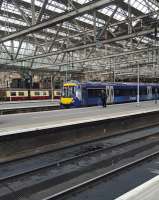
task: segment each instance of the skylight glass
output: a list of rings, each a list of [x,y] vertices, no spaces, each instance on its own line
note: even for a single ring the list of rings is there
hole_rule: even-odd
[[[124,11],[120,8],[119,7],[113,17],[115,19],[119,21],[121,21],[125,19],[126,17],[127,12]],[[110,17],[113,13],[115,10],[117,6],[116,5],[112,5],[110,6],[109,6],[105,8],[99,10],[100,13],[101,11],[101,13],[106,15]]]
[[[152,11],[158,10],[158,7],[150,1],[148,0],[130,0],[130,5],[140,11],[146,14]],[[129,3],[129,0],[124,0],[125,3]]]

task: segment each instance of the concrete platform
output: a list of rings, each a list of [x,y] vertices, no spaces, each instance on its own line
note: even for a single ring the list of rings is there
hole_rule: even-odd
[[[127,193],[116,199],[114,200],[158,200],[159,198],[159,176],[156,176],[156,177],[140,186],[134,189]]]
[[[143,113],[147,113],[157,111],[159,111],[159,104],[155,104],[155,103],[156,102],[153,101],[149,102],[142,102],[138,107],[136,103],[122,104],[112,105],[108,105],[107,108],[103,108],[99,106],[98,107],[80,108],[76,109],[58,110],[41,112],[31,113],[16,114],[8,115],[4,115],[0,117],[0,136],[9,135],[13,134],[46,129],[65,126],[68,125],[80,124],[82,123],[91,122],[108,119],[112,119],[127,116],[135,115]]]
[[[59,100],[52,100],[54,101],[48,100],[34,100],[36,101],[32,100],[34,101],[21,101],[5,102],[0,102],[0,109],[1,111],[9,109],[19,109],[24,108],[37,107],[52,106],[52,105],[55,106],[59,105]]]

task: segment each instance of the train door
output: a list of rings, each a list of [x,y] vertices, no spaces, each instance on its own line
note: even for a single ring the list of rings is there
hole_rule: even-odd
[[[114,90],[113,86],[106,86],[107,102],[108,104],[112,104],[114,101]]]
[[[147,99],[150,100],[153,98],[152,92],[152,88],[153,87],[149,86],[147,88]]]

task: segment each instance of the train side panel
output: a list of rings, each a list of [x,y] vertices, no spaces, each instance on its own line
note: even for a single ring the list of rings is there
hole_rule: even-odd
[[[54,90],[52,96],[53,94],[53,99],[60,99],[61,95],[61,90]]]
[[[24,100],[28,100],[28,91],[26,90],[17,90],[19,91],[15,90],[7,90],[6,93],[6,100],[11,101],[17,101]]]
[[[48,90],[41,90],[43,91],[40,90],[36,91],[38,90],[34,91],[36,90],[31,90],[30,93],[30,99],[33,100],[43,100],[50,99],[49,92]]]

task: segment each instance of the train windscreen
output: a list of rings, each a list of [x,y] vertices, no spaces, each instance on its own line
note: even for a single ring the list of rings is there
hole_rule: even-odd
[[[73,97],[75,94],[75,87],[73,86],[67,86],[66,88],[66,85],[63,89],[62,96],[64,97],[68,97],[66,98],[70,97]]]

